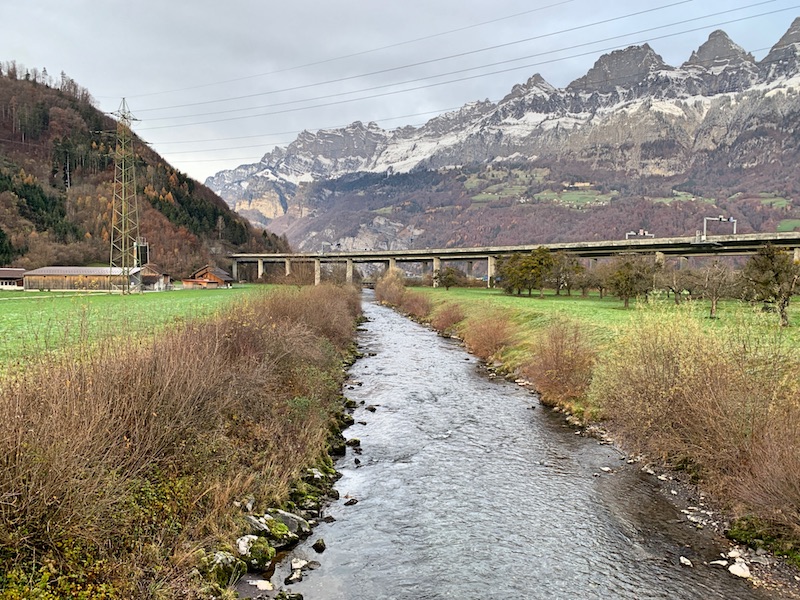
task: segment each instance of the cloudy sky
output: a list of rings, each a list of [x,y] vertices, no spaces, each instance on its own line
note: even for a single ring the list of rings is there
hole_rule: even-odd
[[[374,121],[386,129],[423,123],[429,118],[475,100],[497,101],[536,72],[558,88],[583,75],[602,53],[647,41],[669,64],[680,66],[714,29],[724,29],[733,40],[760,60],[800,14],[799,0],[466,0],[293,0],[279,3],[267,0],[0,0],[0,61],[14,60],[28,68],[45,68],[52,77],[63,71],[90,91],[100,109],[113,113],[124,98],[137,121],[133,129],[176,167],[201,181],[218,171],[258,161],[265,152],[291,142],[300,131],[343,126],[354,121]]]

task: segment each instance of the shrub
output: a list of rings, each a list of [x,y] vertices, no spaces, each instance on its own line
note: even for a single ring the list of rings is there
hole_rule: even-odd
[[[785,508],[800,506],[800,406],[796,378],[798,356],[779,335],[763,335],[764,325],[748,326],[743,322],[739,327],[718,331],[703,328],[700,321],[686,311],[668,314],[642,314],[636,325],[623,332],[595,372],[590,391],[595,401],[604,405],[630,445],[651,455],[688,465],[714,489],[721,490],[734,502],[745,502],[773,520],[781,512],[783,519],[798,525],[798,510]]]
[[[572,408],[571,403],[585,397],[591,380],[596,356],[596,351],[578,324],[571,322],[559,321],[552,324],[545,329],[534,346],[532,360],[521,367],[521,374],[534,383],[543,403],[550,405],[566,405]]]
[[[495,314],[480,318],[468,319],[464,333],[464,340],[470,352],[484,360],[488,360],[511,343],[513,336],[513,327],[507,318],[499,314]]]
[[[430,313],[432,309],[432,303],[428,296],[407,289],[403,295],[400,307],[405,313],[421,320],[426,318]]]
[[[448,302],[439,307],[433,316],[431,323],[432,327],[441,334],[445,334],[452,330],[454,326],[465,318],[465,314],[462,308],[459,304]]]
[[[401,306],[403,297],[406,291],[404,279],[402,274],[398,269],[393,269],[388,271],[380,278],[375,287],[375,297],[379,302],[393,306]]]
[[[283,292],[243,303],[212,320],[195,321],[146,339],[105,340],[101,346],[86,343],[67,355],[47,355],[23,372],[10,373],[0,387],[0,573],[38,575],[0,578],[10,597],[107,597],[145,597],[158,586],[162,597],[186,597],[187,575],[193,565],[194,549],[229,542],[239,532],[231,502],[251,495],[261,503],[286,499],[290,483],[323,452],[341,384],[341,348],[353,330],[353,290],[332,287]]]

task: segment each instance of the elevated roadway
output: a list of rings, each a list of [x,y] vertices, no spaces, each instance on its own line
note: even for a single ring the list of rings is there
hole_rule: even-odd
[[[668,256],[737,255],[749,255],[768,244],[787,248],[794,251],[795,259],[800,261],[800,232],[760,233],[706,236],[699,234],[690,237],[654,238],[556,243],[513,246],[493,246],[466,248],[344,251],[334,251],[314,253],[256,254],[231,254],[233,278],[238,280],[239,264],[254,263],[258,264],[258,278],[263,275],[265,263],[284,263],[286,275],[291,274],[292,263],[311,262],[315,265],[315,282],[320,283],[322,263],[346,263],[348,281],[352,281],[354,264],[383,263],[390,268],[400,263],[421,263],[432,268],[433,272],[440,271],[442,261],[487,261],[487,271],[489,283],[494,276],[497,258],[519,253],[527,253],[541,247],[583,258],[604,258],[629,253],[653,254],[661,258]]]

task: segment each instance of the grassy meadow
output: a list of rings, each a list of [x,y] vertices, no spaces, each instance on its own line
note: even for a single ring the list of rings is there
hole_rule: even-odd
[[[151,333],[165,326],[212,315],[226,306],[264,288],[254,285],[226,289],[206,290],[178,290],[166,292],[125,295],[114,294],[49,292],[26,292],[6,291],[0,292],[0,371],[12,364],[21,364],[39,355],[44,351],[66,347],[83,339],[94,340],[115,335],[139,335]]]

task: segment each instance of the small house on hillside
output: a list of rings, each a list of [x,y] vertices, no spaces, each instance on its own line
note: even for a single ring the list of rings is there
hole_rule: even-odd
[[[212,289],[222,287],[231,287],[234,281],[232,276],[223,269],[207,265],[191,274],[190,278],[182,280],[183,288],[186,289],[199,288]]]
[[[23,277],[25,270],[20,268],[0,268],[0,290],[23,290]]]
[[[164,291],[172,288],[172,286],[169,275],[161,272],[158,266],[152,263],[147,263],[141,269],[141,283],[143,291]]]
[[[55,266],[36,269],[24,273],[24,289],[27,291],[40,290],[122,291],[125,281],[122,269],[118,267],[87,267]],[[128,288],[138,290],[141,284],[140,268],[136,267],[129,270]]]

